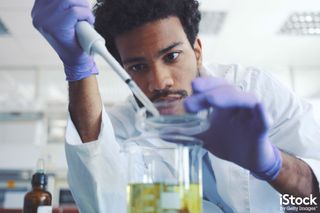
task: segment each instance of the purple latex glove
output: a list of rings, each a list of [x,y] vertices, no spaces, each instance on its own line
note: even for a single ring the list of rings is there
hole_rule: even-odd
[[[263,107],[257,100],[253,94],[243,92],[231,85],[227,83],[224,79],[212,77],[196,78],[192,84],[194,94],[185,100],[185,107],[188,112],[196,112],[206,108],[213,107],[214,111],[211,120],[211,125],[209,129],[198,137],[204,141],[204,147],[218,157],[235,163],[244,168],[249,170],[254,176],[260,179],[268,181],[274,180],[279,174],[282,164],[281,152],[272,144],[268,140],[268,124]]]
[[[94,22],[94,17],[90,9],[89,3],[85,0],[36,0],[31,13],[33,20],[33,24],[38,31],[42,34],[58,54],[64,65],[65,73],[68,81],[76,81],[98,73],[98,71],[92,57],[91,57],[82,50],[77,40],[75,30],[75,26],[78,21],[87,21],[92,25]]]

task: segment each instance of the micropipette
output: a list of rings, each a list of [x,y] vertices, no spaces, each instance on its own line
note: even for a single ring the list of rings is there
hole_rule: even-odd
[[[159,116],[159,112],[148,98],[131,78],[128,74],[123,68],[114,58],[108,51],[105,46],[105,41],[103,37],[95,31],[89,23],[85,21],[79,21],[76,26],[76,32],[78,40],[80,44],[84,51],[90,55],[97,54],[101,56],[111,67],[118,75],[129,87],[133,93],[137,98],[144,106],[147,110],[155,116]]]

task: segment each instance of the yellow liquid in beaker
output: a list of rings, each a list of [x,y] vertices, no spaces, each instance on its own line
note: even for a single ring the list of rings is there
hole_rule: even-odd
[[[128,198],[128,213],[202,213],[202,192],[200,188],[199,184],[182,185],[176,185],[160,183],[156,183],[154,184],[129,184],[127,188]]]

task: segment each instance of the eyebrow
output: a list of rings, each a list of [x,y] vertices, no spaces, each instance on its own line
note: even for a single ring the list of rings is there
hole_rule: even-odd
[[[176,42],[172,44],[167,47],[162,49],[158,51],[157,56],[160,56],[168,52],[172,49],[180,45],[182,45],[182,42]]]
[[[174,42],[174,43],[158,51],[157,54],[158,57],[168,52],[174,48],[180,45],[182,45],[182,42]],[[123,64],[126,64],[131,63],[144,61],[146,59],[143,57],[130,57],[132,58],[128,58],[123,60]]]
[[[125,64],[137,62],[144,61],[145,60],[144,57],[130,57],[132,58],[124,59],[122,63]]]

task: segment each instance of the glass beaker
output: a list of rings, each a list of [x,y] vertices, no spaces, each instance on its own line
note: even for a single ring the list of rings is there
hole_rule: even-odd
[[[170,133],[193,136],[200,133],[208,129],[210,124],[209,120],[212,113],[212,109],[207,109],[200,111],[196,113],[187,113],[184,109],[182,100],[177,100],[175,101],[163,101],[154,103],[155,108],[159,110],[160,116],[154,116],[149,113],[145,108],[141,108],[136,114],[135,119],[136,124],[135,125],[137,129],[143,133],[148,132],[154,132],[167,134]]]
[[[166,101],[158,102],[154,104],[161,116],[154,116],[147,112],[145,108],[140,109],[136,115],[136,128],[141,131],[140,137],[132,138],[124,142],[123,149],[127,154],[128,164],[128,182],[127,193],[128,213],[202,213],[202,142],[191,136],[206,130],[209,126],[209,121],[210,111],[206,110],[192,114],[185,112],[183,105],[183,100],[177,100],[175,101]]]
[[[123,150],[127,153],[128,165],[127,207],[129,213],[202,213],[202,184],[201,141],[194,138],[175,134],[143,134],[142,136],[130,139],[124,144]]]

